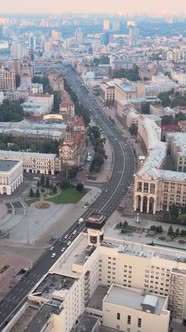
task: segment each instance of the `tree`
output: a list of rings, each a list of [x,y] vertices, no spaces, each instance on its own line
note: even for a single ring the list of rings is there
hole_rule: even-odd
[[[151,225],[150,230],[152,231],[156,231],[156,226],[155,225]]]
[[[16,74],[16,88],[18,88],[19,87],[21,83],[21,79],[19,74]]]
[[[50,184],[49,177],[47,177],[46,180],[46,188],[49,188]]]
[[[80,192],[82,192],[84,188],[83,184],[82,183],[78,183],[76,186],[76,190]]]
[[[173,227],[171,226],[170,225],[167,233],[169,235],[173,235],[174,231],[173,233]]]
[[[65,190],[66,189],[70,187],[70,181],[66,179],[62,179],[61,184],[61,188]]]
[[[170,106],[171,102],[170,98],[168,97],[171,95],[172,91],[167,91],[169,92],[161,92],[158,96],[159,100],[160,98],[162,102],[162,106],[166,107],[169,106]]]
[[[21,121],[24,117],[24,112],[22,107],[18,101],[9,101],[8,99],[4,99],[2,104],[0,106],[0,122],[17,122]]]
[[[40,195],[39,189],[37,187],[36,194],[37,199]]]
[[[58,193],[57,192],[57,188],[55,184],[52,188],[53,195],[54,194]]]
[[[180,231],[178,227],[175,232],[176,236],[179,236],[180,235]]]
[[[40,181],[38,179],[37,183],[37,187],[40,187]]]
[[[126,219],[124,222],[124,226],[127,227],[128,225],[128,223]]]
[[[132,136],[137,136],[138,132],[138,128],[136,124],[132,123],[130,127],[129,126],[129,131]]]
[[[143,103],[141,107],[141,112],[144,114],[149,114],[150,112],[150,103],[148,102],[144,103]]]
[[[43,188],[45,184],[45,178],[43,173],[41,176],[41,178],[40,183]]]
[[[31,187],[29,194],[30,197],[34,197],[34,193],[32,188]]]
[[[163,229],[161,225],[156,227],[156,232],[158,233],[162,233],[163,231]]]

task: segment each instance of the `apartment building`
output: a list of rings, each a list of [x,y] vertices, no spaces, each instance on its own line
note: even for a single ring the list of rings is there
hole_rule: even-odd
[[[46,174],[50,174],[54,175],[56,171],[60,172],[58,159],[55,154],[34,153],[28,152],[7,151],[0,150],[0,159],[5,160],[21,161],[23,164],[23,171],[29,173]]]
[[[136,88],[133,87],[130,82],[126,79],[122,80],[116,80],[115,87],[115,101],[117,102],[121,100],[128,100],[134,98],[138,97],[137,96]]]
[[[3,67],[1,67],[0,72],[0,90],[6,91],[10,90],[14,90],[16,89],[16,85],[15,72],[14,70],[9,70]]]
[[[22,161],[8,160],[4,160],[0,158],[0,194],[4,194],[11,195],[23,181],[23,163]]]
[[[165,210],[169,210],[170,206],[175,204],[176,206],[181,207],[186,206],[186,173],[180,171],[180,169],[184,170],[185,165],[183,160],[178,158],[179,162],[178,167],[179,172],[167,170],[165,170],[165,160],[167,153],[167,143],[161,141],[161,129],[155,120],[149,116],[140,116],[138,120],[138,137],[144,149],[146,150],[147,156],[139,171],[134,176],[134,199],[133,203],[134,211],[137,211],[145,213],[152,213],[154,214],[158,211]],[[176,137],[179,133],[174,134],[170,133],[170,137]],[[174,151],[173,147],[172,151]]]
[[[102,326],[108,329],[115,329],[119,331],[141,332],[158,331],[169,332],[170,317],[182,323],[186,318],[186,257],[184,251],[174,250],[147,245],[110,238],[104,238],[103,228],[106,221],[101,214],[93,212],[86,222],[87,233],[81,233],[53,265],[49,271],[34,287],[28,297],[28,303],[25,312],[20,311],[9,326],[19,323],[31,306],[36,311],[29,317],[30,321],[25,328],[26,332],[38,331],[61,332],[80,331],[81,320],[88,317],[92,318],[92,329],[89,327],[86,331],[95,331],[101,331]],[[14,332],[13,328],[8,330]]]

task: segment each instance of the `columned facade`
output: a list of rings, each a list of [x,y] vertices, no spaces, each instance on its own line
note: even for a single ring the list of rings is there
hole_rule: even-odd
[[[23,181],[23,162],[21,161],[4,160],[0,160],[0,194],[2,194],[11,195],[19,186]]]

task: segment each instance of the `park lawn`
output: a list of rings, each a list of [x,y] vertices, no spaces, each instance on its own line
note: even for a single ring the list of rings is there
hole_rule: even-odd
[[[28,200],[25,200],[25,203],[29,206],[34,203],[38,201],[40,199],[38,198],[32,198]]]
[[[82,192],[78,192],[75,188],[70,188],[63,190],[60,194],[52,198],[46,200],[52,202],[56,204],[74,204],[78,202],[87,192],[87,191],[85,188]]]

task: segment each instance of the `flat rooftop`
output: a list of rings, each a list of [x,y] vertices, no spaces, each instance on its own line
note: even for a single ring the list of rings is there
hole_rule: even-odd
[[[0,160],[0,172],[8,172],[13,168],[14,168],[15,165],[18,164],[18,161],[8,160]]]
[[[60,257],[55,264],[51,267],[50,272],[53,273],[62,274],[67,275],[73,278],[77,278],[80,277],[81,273],[79,273],[73,272],[72,267],[73,264],[78,264],[82,265],[82,258],[84,255],[83,263],[85,263],[87,259],[88,255],[85,257],[84,253],[85,253],[88,243],[87,238],[87,234],[81,233],[76,239]]]
[[[156,303],[152,301],[153,303],[154,309],[154,313],[152,314],[159,315],[160,315],[162,311],[165,304],[166,299],[167,298],[162,296],[156,295],[157,296],[144,295],[144,292],[139,290],[133,289],[129,289],[124,287],[116,286],[118,285],[113,285],[105,299],[105,303],[108,303],[127,307],[138,310],[143,311],[142,303],[146,304],[146,299],[148,296],[152,298],[156,298]]]
[[[32,296],[43,297],[41,298],[50,299],[54,299],[56,293],[57,299],[58,297],[59,299],[61,294],[61,300],[68,289],[69,290],[75,281],[75,279],[67,276],[57,274],[53,274],[49,273],[45,277],[40,283],[34,290],[32,293]],[[56,303],[56,305],[58,304],[60,303]]]
[[[93,330],[93,329],[98,322],[98,318],[90,316],[83,314],[81,317],[81,318],[78,324],[73,330],[73,332],[92,332]]]
[[[100,310],[102,310],[103,306],[103,300],[109,289],[108,287],[104,286],[98,286],[92,296],[87,306],[88,308],[92,308]]]
[[[41,331],[42,329],[48,321],[50,317],[53,313],[57,314],[58,313],[58,309],[55,307],[45,304],[38,312],[36,316],[33,319],[28,326],[24,331],[25,332],[32,332]]]
[[[121,253],[122,253],[133,256],[138,256],[146,258],[157,257],[161,257],[159,258],[165,259],[182,262],[186,262],[186,255],[185,250],[180,249],[159,247],[147,245],[144,244],[127,241],[123,241],[113,238],[107,238],[105,237],[103,242],[101,246],[112,248],[116,248],[120,254]]]

